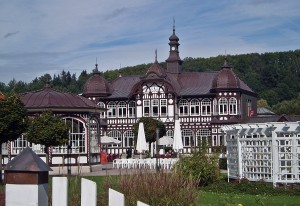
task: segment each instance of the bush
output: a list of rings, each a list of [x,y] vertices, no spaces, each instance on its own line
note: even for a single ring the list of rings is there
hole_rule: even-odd
[[[126,203],[125,206],[135,206],[138,200],[143,202],[152,206],[157,206],[161,205],[168,206],[190,206],[194,205],[198,196],[198,191],[193,181],[183,178],[180,174],[176,173],[146,173],[141,171],[137,173],[132,175],[124,175],[117,179],[115,178],[107,178],[104,184],[104,191],[108,191],[108,188],[111,188],[120,192],[124,194]],[[103,193],[103,201],[101,205],[107,205],[107,198],[108,194]]]
[[[220,179],[220,171],[218,167],[218,157],[215,155],[209,155],[204,153],[200,151],[194,153],[193,152],[191,156],[182,157],[175,166],[175,170],[177,173],[181,173],[185,178],[190,179],[191,179],[196,182],[198,186],[204,186],[217,181]]]
[[[226,170],[227,170],[227,158],[220,158],[219,161],[219,169]]]

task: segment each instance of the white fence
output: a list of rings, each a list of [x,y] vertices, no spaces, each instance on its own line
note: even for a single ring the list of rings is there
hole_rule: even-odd
[[[287,184],[290,183],[300,183],[300,122],[272,122],[268,123],[260,123],[229,125],[222,128],[226,134],[227,148],[228,174],[229,178],[237,179],[246,178],[252,181],[262,180],[269,182],[273,182],[274,187],[279,183]]]
[[[67,206],[68,204],[68,184],[67,177],[53,177],[52,180],[52,205],[55,206]],[[90,180],[83,178],[81,180],[81,206],[96,206],[97,204],[97,187],[96,183]],[[125,206],[125,199],[124,194],[121,193],[112,189],[109,189],[109,201],[108,206]],[[146,204],[139,201],[138,200],[137,205],[138,206],[150,206]]]
[[[129,168],[150,169],[155,169],[157,164],[158,165],[163,169],[168,170],[173,168],[173,167],[179,159],[180,158],[157,158],[159,159],[153,158],[147,158],[145,159],[114,159],[113,162],[113,168]]]

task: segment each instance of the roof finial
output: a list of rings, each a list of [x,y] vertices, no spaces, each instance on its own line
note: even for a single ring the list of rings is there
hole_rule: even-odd
[[[97,57],[96,58],[95,70],[99,71],[98,70],[98,68]]]
[[[173,15],[173,34],[175,34],[175,17]]]
[[[155,62],[157,62],[157,49],[155,49]]]
[[[96,58],[95,70],[94,68],[93,73],[98,73],[99,72],[98,69],[97,57]]]

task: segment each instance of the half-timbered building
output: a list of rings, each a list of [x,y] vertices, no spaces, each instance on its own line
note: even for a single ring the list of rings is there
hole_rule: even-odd
[[[248,116],[256,115],[257,94],[240,79],[233,71],[226,59],[218,72],[185,72],[182,68],[182,61],[179,55],[179,39],[175,33],[175,28],[173,28],[173,32],[169,39],[169,56],[166,62],[166,68],[164,68],[157,62],[157,54],[154,62],[150,67],[145,75],[141,76],[121,76],[114,80],[109,82],[100,75],[97,63],[92,75],[87,81],[84,88],[83,95],[96,102],[97,104],[106,109],[106,112],[101,113],[101,117],[107,122],[101,125],[101,133],[122,141],[122,145],[112,145],[109,149],[109,153],[122,153],[128,148],[134,148],[134,140],[133,125],[142,117],[151,117],[160,120],[165,124],[167,131],[167,136],[173,137],[173,132],[175,119],[179,119],[181,123],[182,136],[184,148],[183,152],[187,153],[200,145],[201,141],[205,140],[209,145],[212,150],[225,145],[225,141],[223,133],[220,129],[222,125],[233,124]]]
[[[68,136],[69,140],[67,144],[49,148],[49,166],[64,166],[68,165],[76,166],[98,164],[100,163],[99,130],[100,121],[99,114],[104,109],[101,109],[93,102],[86,98],[79,95],[64,92],[60,92],[53,89],[47,84],[43,89],[35,91],[20,94],[20,98],[28,112],[28,116],[32,119],[44,112],[50,111],[55,115],[61,118],[69,127],[69,132]],[[14,141],[10,141],[2,145],[3,159],[3,163],[6,164],[14,157],[20,153],[24,148],[29,147],[45,161],[46,161],[44,145],[30,143],[22,136]]]

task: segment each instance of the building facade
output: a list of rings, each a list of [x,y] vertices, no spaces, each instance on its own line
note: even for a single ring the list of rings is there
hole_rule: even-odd
[[[135,143],[133,129],[134,124],[142,117],[149,117],[160,120],[165,124],[167,131],[167,136],[173,137],[174,124],[175,119],[179,119],[181,123],[182,136],[184,149],[183,152],[188,154],[194,148],[200,147],[202,141],[207,142],[211,151],[222,148],[226,144],[221,126],[231,124],[237,123],[242,119],[248,116],[256,115],[257,96],[255,92],[242,81],[238,78],[225,58],[224,63],[218,72],[184,72],[182,68],[182,61],[179,55],[179,39],[175,33],[175,28],[173,28],[173,32],[169,39],[169,58],[166,60],[167,68],[163,68],[157,61],[157,54],[154,62],[148,70],[146,74],[142,76],[121,76],[114,80],[109,82],[100,75],[97,63],[92,75],[87,81],[84,88],[83,95],[107,110],[99,115],[105,122],[101,126],[101,135],[107,135],[122,141],[122,145],[109,145],[109,153],[119,154],[125,152],[127,148],[134,148]]]
[[[31,92],[20,94],[20,98],[27,110],[29,118],[32,119],[44,112],[51,111],[54,115],[59,117],[69,126],[68,143],[64,145],[49,148],[49,166],[59,166],[63,167],[67,165],[77,166],[82,165],[100,164],[99,126],[101,122],[99,115],[104,109],[99,109],[95,103],[81,96],[69,93],[61,92],[57,91],[46,85],[43,89]],[[14,141],[10,141],[2,145],[3,163],[6,164],[23,150],[28,146],[46,162],[46,158],[45,149],[44,145],[36,144],[28,142],[23,136]]]

